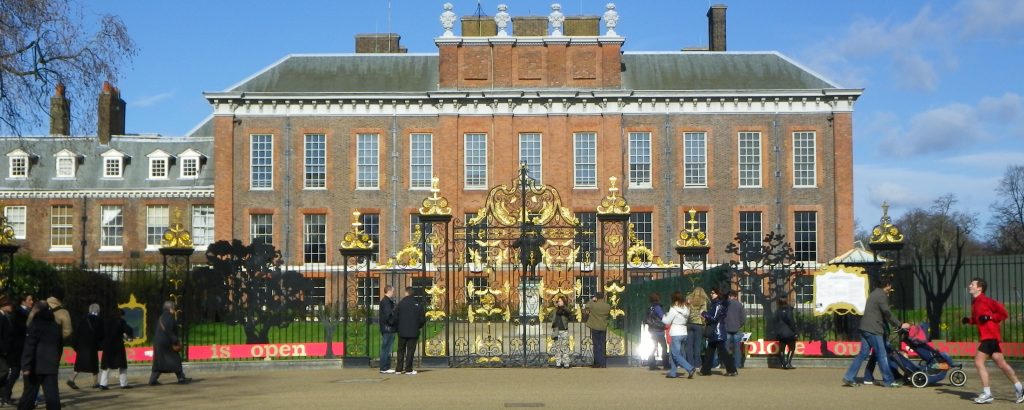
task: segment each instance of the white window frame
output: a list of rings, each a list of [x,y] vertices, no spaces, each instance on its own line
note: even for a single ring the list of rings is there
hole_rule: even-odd
[[[737,139],[738,188],[761,188],[763,184],[761,137],[761,132],[739,132]],[[744,138],[756,137],[755,144],[745,148],[757,151],[744,154]],[[745,177],[744,172],[754,173],[754,175]],[[756,183],[751,183],[749,179],[756,179]],[[745,166],[754,168],[744,171]],[[745,179],[748,180],[745,184]]]
[[[302,253],[304,265],[321,265],[326,263],[328,254],[327,241],[327,214],[303,214],[303,249]],[[318,245],[323,247],[323,253],[312,253],[308,252],[309,245]],[[307,262],[307,259],[312,256],[318,256],[322,258],[322,261],[313,261]],[[313,238],[322,240],[322,242],[311,242]]]
[[[411,190],[415,190],[430,189],[433,175],[433,147],[432,134],[426,133],[411,133],[409,141],[410,141],[409,148],[410,152],[409,161],[409,186]]]
[[[207,249],[208,245],[212,243],[214,238],[214,206],[211,204],[204,204],[200,205],[192,205],[192,238],[195,249],[199,250],[203,250]]]
[[[8,206],[4,207],[4,215],[7,219],[8,224],[13,228],[15,235],[14,239],[23,240],[26,238],[27,206],[18,205],[16,206]]]
[[[519,165],[525,164],[528,166],[529,176],[534,179],[538,186],[543,184],[543,138],[541,133],[519,133]]]
[[[684,188],[707,188],[707,132],[700,132],[684,132],[683,137],[683,146]],[[691,175],[691,170],[697,175]]]
[[[78,161],[78,155],[70,150],[64,149],[55,154],[55,179],[75,179],[76,177]],[[69,163],[68,172],[62,174],[62,162]]]
[[[270,190],[274,190],[274,138],[273,134],[251,134],[249,147],[250,161],[249,177],[250,181],[250,190],[257,191]],[[267,161],[264,163],[257,163],[256,152],[266,152],[270,154],[265,157],[261,155],[258,159]],[[256,179],[257,174],[261,177],[258,184]],[[261,144],[259,150],[257,150],[257,144]],[[267,146],[263,150],[263,144]],[[262,178],[266,175],[266,181]],[[263,141],[264,137],[267,140]],[[255,141],[258,139],[262,141]]]
[[[464,136],[464,176],[463,181],[465,190],[486,190],[488,187],[488,179],[489,175],[488,168],[488,136],[484,133],[466,133]],[[482,171],[476,168],[472,169],[473,174],[482,173],[483,177],[482,183],[476,183],[476,178],[471,182],[470,177],[471,167],[482,167]],[[473,141],[474,145],[482,142],[482,147],[470,149],[469,145],[471,136],[474,140],[479,137],[482,141]],[[483,155],[479,157],[470,155],[482,150]]]
[[[816,188],[816,133],[812,131],[799,131],[793,133],[792,139],[793,151],[793,183],[795,188]]]
[[[102,178],[109,179],[122,179],[124,176],[124,172],[126,155],[114,149],[111,149],[100,155],[103,159],[102,166]]]
[[[274,215],[269,213],[249,214],[249,238],[250,244],[255,242],[258,237],[268,237],[270,241],[263,242],[267,244],[273,244],[274,240],[273,236],[274,232]],[[262,227],[268,227],[269,233],[258,232],[257,226]],[[269,223],[257,225],[257,222],[262,222],[263,217],[267,217]]]
[[[73,205],[59,204],[50,206],[50,246],[49,250],[52,252],[66,252],[73,251],[74,216]],[[56,238],[63,237],[65,230],[68,244],[56,244]],[[58,209],[62,212],[58,214]],[[66,210],[66,214],[62,211]]]
[[[794,257],[800,254],[808,253],[805,251],[797,252],[800,243],[812,243],[812,242],[802,240],[801,233],[809,233],[813,235],[814,252],[813,250],[814,260],[801,259],[797,256],[797,261],[802,262],[816,262],[819,255],[819,237],[818,233],[819,229],[819,223],[818,212],[814,211],[795,211],[793,215],[793,243]],[[803,231],[799,230],[800,226],[800,221],[797,220],[797,214],[809,214],[813,216],[813,221],[814,231]]]
[[[171,155],[159,149],[147,155],[149,162],[149,166],[148,179],[155,180],[168,180],[170,173]],[[156,175],[157,168],[157,164],[163,162],[163,175]]]
[[[573,138],[574,188],[581,189],[596,189],[598,177],[597,166],[597,132],[575,132]],[[585,175],[592,172],[593,176]],[[592,177],[592,182],[587,179]]]
[[[380,135],[376,133],[359,133],[356,137],[356,190],[378,190],[380,187]]]
[[[178,155],[180,161],[179,172],[179,179],[198,179],[199,175],[201,171],[203,154],[193,149],[189,148]],[[194,173],[190,174],[189,171],[194,168]],[[189,164],[194,161],[194,166]]]
[[[100,246],[99,251],[114,251],[118,252],[123,251],[124,239],[124,207],[120,205],[104,205],[100,207],[100,242]],[[104,222],[104,214],[106,210],[117,211],[119,215],[113,217],[110,225]],[[105,245],[108,239],[115,244]],[[112,223],[120,218],[119,224]],[[109,234],[107,231],[108,229],[112,231]]]
[[[8,179],[24,179],[28,178],[31,157],[29,153],[21,149],[16,149],[7,154],[9,161],[9,166]]]
[[[322,133],[303,134],[303,190],[326,190],[327,170],[327,146],[326,135]],[[311,174],[323,176],[320,178],[309,179]],[[310,153],[319,154],[319,156],[311,156]],[[315,144],[313,148],[311,150],[311,144]],[[317,160],[312,163],[311,160]],[[319,138],[319,141],[314,140]]]
[[[628,151],[629,165],[628,182],[630,188],[635,188],[648,189],[652,188],[653,163],[652,150],[652,132],[630,132],[628,136]],[[646,139],[646,154],[639,151],[644,148],[638,145]],[[646,164],[646,170],[639,168]],[[646,161],[641,160],[646,157]]]
[[[170,227],[170,209],[168,205],[148,205],[146,208],[146,251],[154,251],[160,249],[163,235]]]

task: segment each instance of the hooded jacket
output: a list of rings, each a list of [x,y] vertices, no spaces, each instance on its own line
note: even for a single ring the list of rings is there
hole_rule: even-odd
[[[54,297],[49,297],[46,301],[53,313],[55,322],[61,327],[62,340],[68,341],[72,334],[72,326],[70,316],[67,310],[62,305],[61,301]]]
[[[662,320],[666,325],[670,326],[669,331],[669,336],[687,336],[687,329],[686,327],[690,314],[689,308],[685,306],[673,305],[670,309],[668,313],[664,316]]]

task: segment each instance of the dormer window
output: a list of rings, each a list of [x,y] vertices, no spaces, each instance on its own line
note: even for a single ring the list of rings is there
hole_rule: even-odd
[[[24,179],[28,177],[31,154],[21,149],[15,149],[7,154],[9,161],[9,170],[8,177],[12,179]]]
[[[103,178],[123,178],[123,172],[125,163],[128,156],[114,149],[112,149],[100,155],[103,159]]]
[[[149,159],[149,179],[167,179],[169,174],[169,169],[171,161],[174,157],[162,150],[158,149],[147,155]]]
[[[62,178],[71,179],[75,178],[79,159],[79,155],[69,150],[65,149],[55,154],[56,172],[56,178]]]
[[[201,168],[202,161],[205,157],[202,153],[190,148],[179,154],[180,166],[180,179],[197,179]]]

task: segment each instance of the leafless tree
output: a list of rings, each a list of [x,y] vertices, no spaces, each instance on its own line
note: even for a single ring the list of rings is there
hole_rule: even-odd
[[[37,128],[49,118],[49,98],[59,82],[66,86],[68,98],[80,107],[71,121],[76,130],[86,130],[95,114],[96,95],[104,81],[114,81],[123,67],[137,52],[136,46],[129,36],[126,26],[120,18],[112,15],[99,15],[99,22],[86,24],[83,9],[72,0],[2,0],[0,4],[0,134],[17,134]]]
[[[991,242],[998,253],[1024,253],[1024,166],[1020,165],[1009,166],[996,189],[997,199],[990,207],[992,214],[992,219],[989,225],[991,236]]]

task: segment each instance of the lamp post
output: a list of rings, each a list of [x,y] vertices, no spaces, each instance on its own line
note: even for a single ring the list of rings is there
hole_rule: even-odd
[[[691,208],[688,212],[690,218],[687,222],[688,228],[685,228],[679,232],[679,238],[676,242],[676,251],[680,258],[680,276],[684,276],[687,264],[698,259],[702,264],[701,270],[702,274],[706,273],[707,265],[707,259],[710,249],[706,233],[700,230],[698,226],[699,222],[696,219],[696,210]]]
[[[14,255],[21,246],[14,244],[15,233],[12,226],[8,224],[7,217],[0,212],[0,265],[4,266],[4,274],[5,278],[3,288],[4,294],[10,294],[13,287],[15,269],[14,260]]]
[[[186,286],[191,267],[190,260],[194,250],[190,232],[182,227],[181,220],[181,209],[175,209],[174,222],[164,233],[161,242],[162,268],[161,295],[166,295],[167,299],[174,302],[176,311],[172,312],[176,318],[183,312],[181,301],[184,297]],[[181,329],[182,348],[180,353],[187,362],[188,358],[187,317],[182,314],[177,322]]]
[[[370,257],[376,249],[376,245],[371,239],[369,235],[363,231],[359,212],[355,210],[352,214],[351,231],[345,233],[339,249],[342,256],[343,274],[343,299],[342,312],[343,316],[342,325],[343,354],[344,360],[342,364],[346,367],[355,367],[365,363],[365,368],[370,366],[369,349],[370,338],[369,331],[369,317],[366,318],[367,324],[367,331],[365,343],[365,357],[359,358],[364,360],[350,360],[356,358],[349,355],[350,351],[348,343],[348,326],[351,316],[348,301],[348,274],[349,258],[364,258],[366,272],[369,273],[371,264]]]
[[[869,243],[869,247],[874,254],[875,266],[878,271],[875,275],[875,279],[880,279],[882,275],[882,270],[891,269],[894,264],[899,267],[900,261],[900,253],[904,246],[904,236],[898,227],[892,223],[891,217],[887,214],[889,206],[887,202],[883,202],[882,207],[883,213],[881,218],[879,224],[873,227],[871,237]],[[901,316],[905,316],[906,305],[905,304],[906,293],[902,282],[902,278],[897,278],[897,289],[899,293],[901,312]],[[889,257],[888,260],[878,264],[878,258],[881,251],[891,255],[895,253],[895,257]]]

